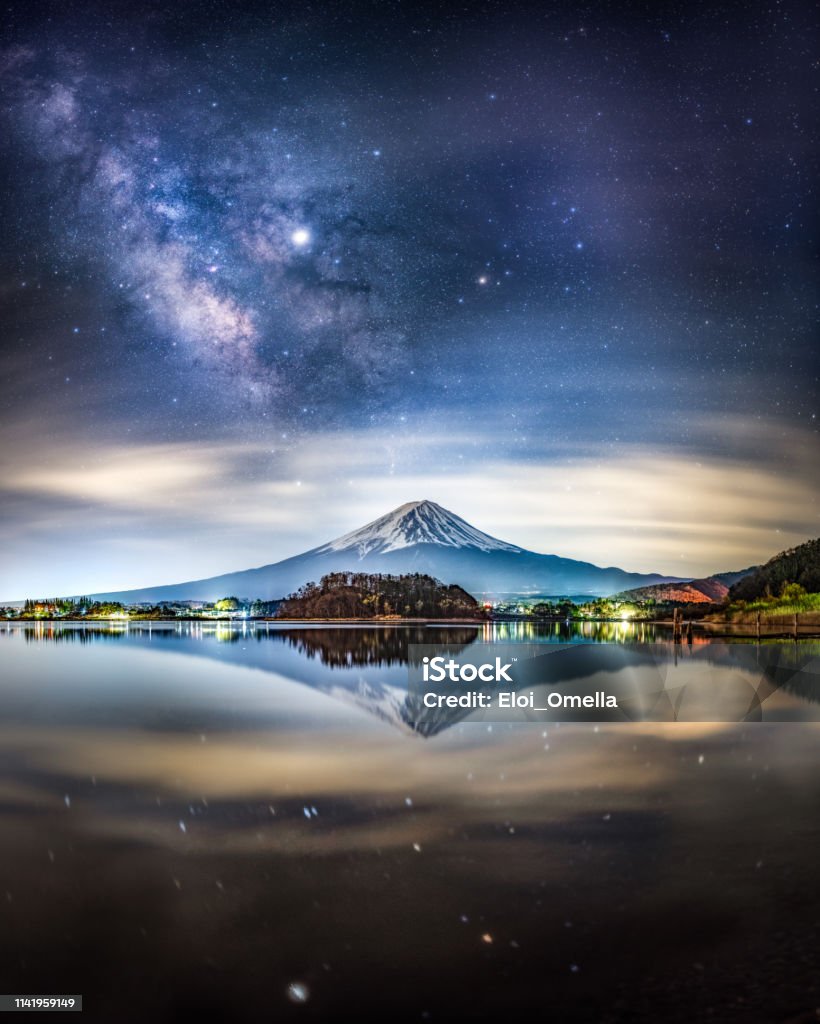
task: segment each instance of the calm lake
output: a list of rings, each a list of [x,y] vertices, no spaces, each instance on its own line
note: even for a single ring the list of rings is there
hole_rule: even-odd
[[[99,1021],[270,1020],[441,1021],[537,1017],[557,1021],[679,1021],[808,1022],[820,1004],[820,856],[820,643],[671,644],[665,631],[626,623],[576,629],[549,625],[330,627],[279,624],[149,623],[119,625],[0,624],[0,993],[83,994],[85,1017]],[[459,714],[423,728],[401,708],[410,644],[612,644],[661,643],[666,678],[760,698],[743,722],[701,720],[578,723],[526,720],[490,723]],[[687,717],[697,719],[699,699],[691,699]]]

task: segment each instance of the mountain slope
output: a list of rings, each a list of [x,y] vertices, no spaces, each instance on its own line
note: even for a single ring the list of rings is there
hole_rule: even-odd
[[[612,596],[618,600],[635,601],[654,600],[660,602],[701,603],[720,603],[725,600],[732,585],[755,571],[755,566],[744,570],[715,574],[706,578],[674,583],[659,584],[631,589]]]
[[[730,588],[735,584],[746,577],[751,575],[757,571],[761,566],[755,565],[739,571],[718,573],[712,574],[709,579],[718,580]]]
[[[673,577],[626,572],[616,567],[601,568],[590,563],[529,551],[486,534],[430,500],[407,503],[365,526],[328,543],[282,561],[252,569],[191,582],[93,595],[97,599],[121,600],[132,603],[183,600],[213,600],[231,594],[243,598],[278,599],[330,572],[346,571],[393,574],[424,573],[448,584],[457,583],[478,599],[515,595],[562,595],[583,593],[601,596],[632,587],[677,580]]]

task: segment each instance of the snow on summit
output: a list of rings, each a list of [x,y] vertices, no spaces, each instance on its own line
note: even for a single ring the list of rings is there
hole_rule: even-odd
[[[385,553],[420,544],[429,544],[444,547],[477,549],[483,551],[519,552],[523,549],[499,540],[475,528],[458,516],[429,500],[406,503],[366,525],[316,549],[315,553],[356,550],[360,558],[371,553]]]

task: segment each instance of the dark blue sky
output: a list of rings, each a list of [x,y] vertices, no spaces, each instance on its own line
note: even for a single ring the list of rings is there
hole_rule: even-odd
[[[289,555],[405,501],[429,496],[504,538],[542,550],[680,574],[749,564],[817,530],[817,496],[811,480],[817,459],[816,21],[810,4],[586,5],[570,13],[549,5],[270,4],[12,5],[3,37],[2,302],[6,460],[2,500],[18,545],[6,568],[15,590],[32,580],[51,590],[94,589],[171,581],[176,571],[201,575]],[[60,535],[89,526],[96,544],[65,551]]]

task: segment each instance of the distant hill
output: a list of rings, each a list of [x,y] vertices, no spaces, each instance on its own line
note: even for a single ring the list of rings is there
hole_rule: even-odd
[[[395,574],[422,573],[447,583],[458,584],[484,601],[501,596],[588,594],[602,596],[627,587],[673,581],[678,578],[655,574],[630,573],[616,567],[600,567],[590,563],[548,554],[536,553],[488,535],[436,503],[428,500],[409,502],[357,530],[298,555],[261,567],[188,582],[92,595],[96,600],[114,600],[126,603],[196,600],[213,601],[231,593],[246,599],[277,600],[311,580],[336,572],[354,572]]]
[[[310,582],[282,602],[276,613],[276,618],[295,619],[377,618],[388,616],[399,616],[405,618],[460,618],[479,619],[484,614],[477,601],[458,585],[446,585],[427,575],[413,574],[398,576],[375,574],[338,572],[324,576],[318,584]]]
[[[659,584],[627,590],[612,596],[619,600],[642,602],[653,600],[657,602],[692,603],[721,603],[727,599],[731,586],[756,571],[757,567],[751,567],[743,570],[716,574],[706,578],[667,584]]]
[[[780,595],[785,585],[792,583],[800,584],[808,593],[820,593],[820,537],[778,554],[753,572],[736,583],[730,588],[729,597],[731,601],[751,601],[761,598]]]
[[[708,579],[712,579],[720,581],[730,588],[735,584],[758,570],[761,566],[755,565],[739,571],[719,573],[712,574]]]

